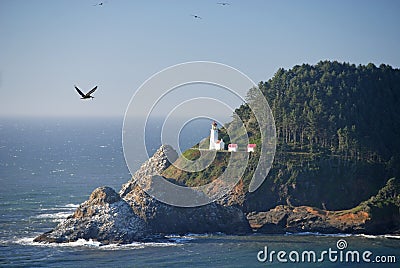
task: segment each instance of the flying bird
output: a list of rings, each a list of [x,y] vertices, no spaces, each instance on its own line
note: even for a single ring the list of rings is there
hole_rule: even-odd
[[[230,5],[230,3],[224,2],[218,2],[220,3],[216,3],[222,6]]]
[[[192,16],[196,19],[201,19],[203,18],[197,15],[190,15]]]
[[[104,2],[99,2],[99,3],[92,5],[95,6],[103,6],[104,4]]]
[[[96,86],[87,93],[85,94],[76,86],[74,86],[76,90],[79,94],[81,97],[81,99],[87,99],[91,98],[93,99],[94,97],[90,95],[95,92],[97,88],[97,86]]]

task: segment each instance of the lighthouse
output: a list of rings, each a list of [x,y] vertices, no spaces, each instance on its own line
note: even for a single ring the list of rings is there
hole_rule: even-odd
[[[212,124],[211,123],[210,137],[210,141],[209,150],[223,150],[225,146],[225,145],[222,139],[220,141],[218,138],[218,133],[217,124],[214,120]]]

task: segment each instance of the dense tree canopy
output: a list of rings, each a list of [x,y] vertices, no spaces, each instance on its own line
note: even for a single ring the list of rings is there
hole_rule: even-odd
[[[260,82],[259,87],[266,97],[272,110],[275,121],[279,146],[289,146],[286,150],[313,152],[328,152],[333,155],[359,160],[374,161],[398,161],[400,146],[400,70],[384,65],[377,67],[372,64],[356,66],[352,64],[325,61],[313,66],[306,64],[294,66],[291,70],[279,69],[271,80],[264,82]],[[243,105],[236,112],[243,117],[246,122],[253,122],[252,115],[247,105]],[[256,127],[248,126],[252,135],[257,135]],[[252,94],[250,90],[248,97],[250,102]]]

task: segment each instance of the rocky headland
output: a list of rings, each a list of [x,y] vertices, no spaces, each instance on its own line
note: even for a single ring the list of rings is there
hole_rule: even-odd
[[[395,234],[400,233],[400,82],[400,70],[383,64],[378,67],[373,64],[361,65],[324,61],[314,65],[297,65],[288,70],[279,69],[271,80],[259,83],[258,87],[267,99],[274,116],[276,133],[276,151],[271,169],[262,185],[255,192],[248,192],[249,186],[258,163],[262,137],[257,119],[247,104],[242,105],[234,111],[243,121],[250,142],[257,145],[255,152],[250,154],[245,172],[231,192],[211,204],[192,208],[170,206],[151,197],[146,190],[154,189],[154,182],[162,178],[181,186],[195,187],[205,185],[215,180],[225,172],[233,154],[217,151],[214,161],[203,170],[195,172],[185,172],[170,163],[181,160],[172,148],[164,145],[148,160],[118,192],[108,187],[101,187],[95,190],[87,201],[80,205],[76,212],[49,232],[39,236],[34,241],[51,242],[63,242],[74,241],[80,238],[97,240],[102,243],[129,243],[133,241],[160,240],[167,234],[204,233],[222,232],[227,234],[305,232],[334,233]],[[181,154],[187,159],[195,161],[200,155],[197,145]],[[218,130],[219,137],[229,144],[229,122]],[[251,89],[246,103],[252,102]]]
[[[58,243],[73,242],[79,239],[94,240],[104,244],[117,243],[124,244],[136,241],[166,241],[165,234],[209,233],[244,234],[253,232],[271,234],[291,232],[350,233],[378,234],[383,233],[399,233],[400,227],[400,215],[399,211],[400,195],[400,183],[395,179],[389,180],[386,186],[380,190],[378,194],[351,210],[335,211],[324,210],[308,206],[297,206],[279,205],[267,211],[260,211],[250,212],[246,214],[234,204],[226,205],[215,202],[200,207],[188,208],[171,206],[158,201],[147,194],[137,182],[138,178],[149,180],[151,186],[152,177],[160,174],[171,165],[167,155],[172,159],[177,159],[176,152],[169,146],[162,146],[134,175],[130,181],[123,185],[119,193],[109,187],[99,187],[92,192],[89,199],[80,205],[72,215],[58,225],[54,229],[35,238],[34,242]],[[233,196],[241,185],[240,182],[232,193]]]
[[[244,234],[252,231],[243,211],[233,206],[224,206],[215,202],[199,207],[177,207],[165,204],[148,195],[137,182],[139,179],[147,181],[150,187],[154,176],[158,176],[171,164],[168,159],[178,158],[176,152],[169,146],[164,145],[147,161],[143,164],[133,176],[131,180],[124,184],[118,194],[111,187],[100,187],[94,190],[89,199],[78,207],[75,213],[59,224],[52,230],[41,235],[34,239],[35,242],[60,243],[77,241],[79,239],[92,239],[103,244],[116,243],[126,244],[136,241],[165,241],[164,235],[171,234],[204,233],[213,233],[220,232],[228,234]]]

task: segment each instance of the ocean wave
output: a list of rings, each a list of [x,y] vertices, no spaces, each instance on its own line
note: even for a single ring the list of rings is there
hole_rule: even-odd
[[[56,207],[59,208],[64,208],[75,209],[79,207],[81,205],[79,204],[74,204],[70,203],[62,206]]]
[[[400,235],[384,235],[385,238],[392,239],[400,239]]]
[[[48,208],[41,208],[38,210],[42,212],[46,212],[47,213],[42,213],[34,216],[30,218],[37,219],[48,219],[52,221],[53,222],[60,222],[67,218],[69,216],[73,214],[73,213],[79,205],[70,203],[69,204]]]
[[[134,242],[130,244],[115,244],[103,245],[99,247],[100,249],[107,250],[119,250],[136,249],[140,249],[148,247],[164,247],[179,246],[181,245],[177,242]]]
[[[195,237],[201,238],[215,236],[226,236],[226,234],[221,232],[217,232],[213,233],[188,233],[184,236],[189,237],[193,237],[197,238]]]
[[[374,239],[374,238],[378,238],[381,236],[375,235],[361,234],[357,234],[356,236],[367,238]]]
[[[66,170],[64,169],[54,169],[56,170],[52,170],[51,173],[58,173],[63,172]]]
[[[41,208],[38,210],[43,211],[60,211],[60,210],[64,211],[69,210],[69,211],[73,211],[80,206],[79,204],[75,204],[69,203],[71,204],[61,205],[57,206],[48,208]]]
[[[351,234],[340,233],[334,234],[330,234],[315,232],[305,232],[293,233],[287,232],[286,231],[285,236],[315,236],[332,237],[348,237],[353,235]]]
[[[51,219],[53,223],[54,222],[60,222],[67,218],[68,216],[72,215],[72,212],[70,211],[66,211],[68,212],[62,211],[64,212],[49,213],[45,213],[34,216],[31,218],[40,219]]]
[[[77,241],[65,243],[46,243],[34,242],[34,237],[25,237],[27,238],[22,238],[12,241],[1,241],[8,243],[14,243],[27,246],[50,247],[77,247],[94,248],[102,250],[123,250],[136,249],[140,249],[148,247],[163,247],[178,246],[182,244],[174,242],[134,242],[130,244],[112,244],[104,245],[100,242],[91,239],[87,240],[83,239],[78,239]]]
[[[193,236],[183,235],[185,236],[177,235],[171,234],[173,235],[169,235],[165,236],[170,241],[172,241],[176,243],[186,243],[188,242],[196,239],[197,238]]]
[[[358,234],[354,236],[362,237],[370,239],[384,238],[391,239],[400,239],[400,235],[394,235],[390,234],[378,235],[360,234]]]

